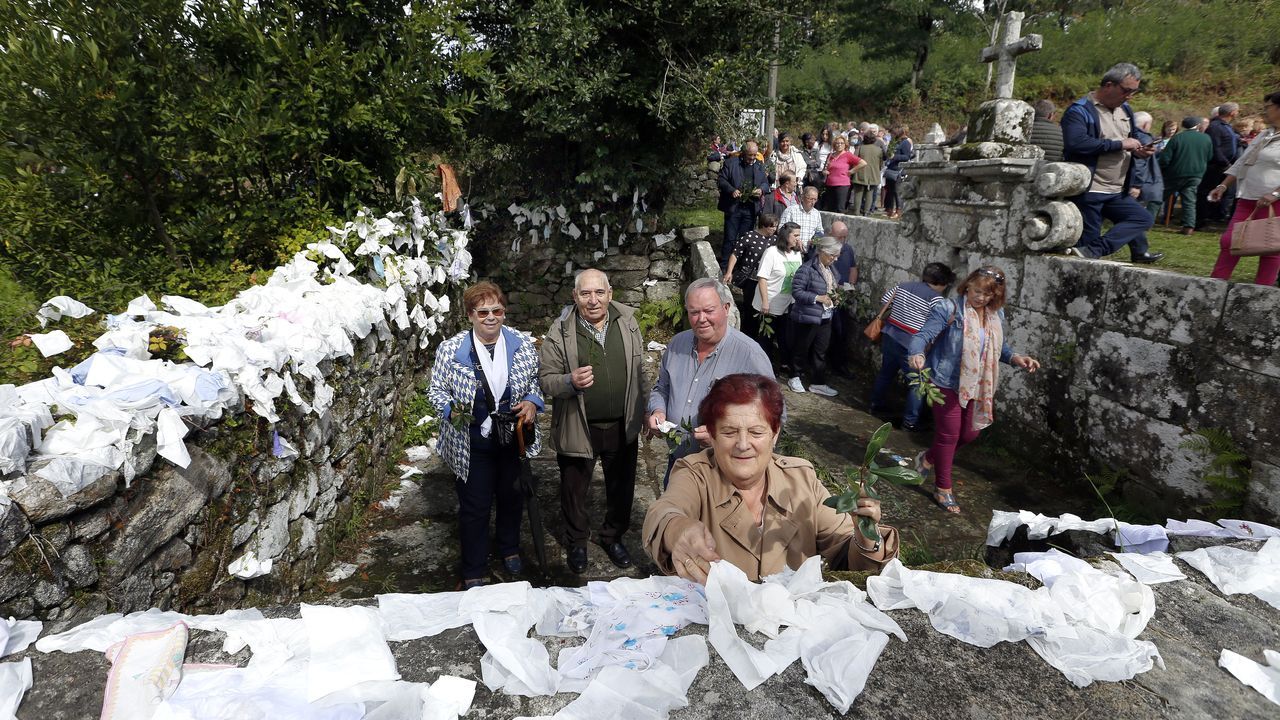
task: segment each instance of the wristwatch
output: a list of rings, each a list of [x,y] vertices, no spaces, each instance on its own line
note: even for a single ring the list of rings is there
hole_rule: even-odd
[[[1280,199],[1280,190],[1275,190],[1270,193],[1270,194],[1273,198]]]

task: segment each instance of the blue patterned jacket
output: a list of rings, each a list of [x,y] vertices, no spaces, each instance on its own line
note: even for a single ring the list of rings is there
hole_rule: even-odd
[[[455,406],[471,409],[479,387],[478,374],[471,360],[473,343],[472,331],[468,329],[446,340],[438,346],[427,393],[429,402],[441,413],[440,436],[437,449],[444,461],[459,478],[466,482],[469,473],[470,435],[466,430],[459,431],[447,422]],[[509,365],[508,384],[514,404],[524,400],[531,401],[541,413],[545,408],[538,381],[539,354],[531,336],[504,326],[501,330],[505,336]],[[536,456],[541,450],[541,438],[536,426],[533,442],[525,449],[528,457]]]

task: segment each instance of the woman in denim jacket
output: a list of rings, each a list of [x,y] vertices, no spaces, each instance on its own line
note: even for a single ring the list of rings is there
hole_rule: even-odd
[[[946,511],[957,514],[960,510],[952,490],[951,471],[955,453],[959,447],[972,442],[994,419],[993,404],[998,375],[998,363],[1002,362],[1034,372],[1041,364],[1030,356],[1015,354],[1004,338],[1005,275],[998,267],[984,266],[972,272],[957,288],[957,299],[936,304],[922,329],[912,337],[908,350],[910,367],[919,372],[927,364],[932,372],[932,381],[942,392],[945,403],[933,406],[935,429],[931,447],[916,457],[916,468],[925,477],[934,476],[934,500]]]

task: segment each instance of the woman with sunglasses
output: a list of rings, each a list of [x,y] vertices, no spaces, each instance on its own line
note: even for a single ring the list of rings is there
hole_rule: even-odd
[[[974,271],[958,286],[956,301],[945,300],[933,307],[925,326],[910,339],[908,365],[917,372],[928,366],[932,372],[932,383],[941,390],[945,403],[933,406],[935,429],[931,447],[916,457],[916,469],[926,478],[934,476],[934,500],[947,512],[959,514],[960,508],[953,495],[951,470],[957,448],[976,440],[981,430],[994,422],[993,406],[998,376],[998,363],[1002,362],[1034,372],[1041,366],[1033,357],[1014,353],[1004,338],[1005,275],[998,267],[984,266]]]
[[[522,499],[518,485],[519,449],[504,430],[514,423],[524,427],[527,457],[533,457],[540,451],[540,439],[534,420],[537,413],[545,409],[538,382],[539,353],[531,336],[504,326],[506,296],[496,284],[484,280],[463,291],[464,309],[473,326],[438,345],[427,394],[430,402],[442,416],[437,451],[456,476],[455,487],[459,499],[460,571],[462,589],[486,584],[489,574],[489,517],[496,500],[495,542],[505,570],[513,576],[523,571],[519,548]]]

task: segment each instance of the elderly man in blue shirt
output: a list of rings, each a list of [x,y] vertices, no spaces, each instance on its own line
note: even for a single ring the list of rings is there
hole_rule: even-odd
[[[729,325],[729,309],[733,301],[730,289],[717,279],[703,278],[690,283],[685,294],[685,305],[691,329],[677,334],[670,342],[661,362],[657,381],[649,397],[646,424],[652,434],[661,435],[669,429],[668,423],[693,426],[693,431],[671,450],[664,487],[674,461],[710,444],[710,436],[698,416],[699,405],[715,381],[727,375],[739,373],[755,373],[774,379],[772,366],[766,354],[754,340]]]

